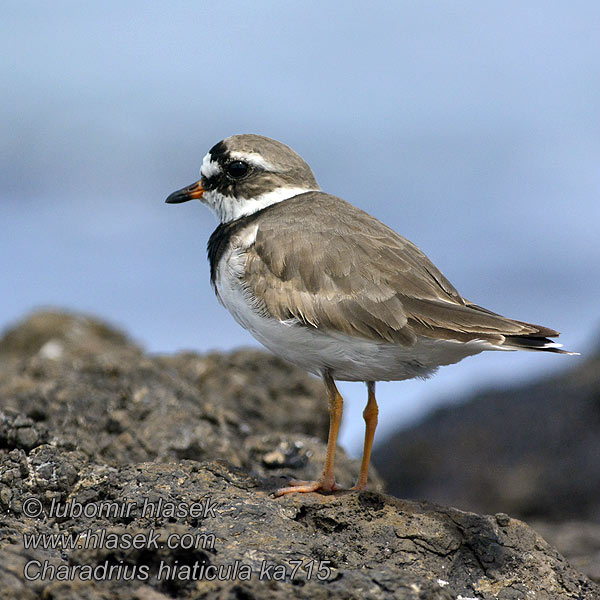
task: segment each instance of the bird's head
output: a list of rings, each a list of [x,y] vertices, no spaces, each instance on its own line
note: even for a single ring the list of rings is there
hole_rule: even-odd
[[[299,194],[320,189],[308,164],[295,152],[285,144],[269,138],[252,134],[243,134],[229,137],[216,144],[204,157],[200,171],[201,179],[194,183],[171,194],[165,202],[178,203],[194,199],[199,199],[210,207],[222,223],[232,221],[254,213],[270,205],[290,198]]]

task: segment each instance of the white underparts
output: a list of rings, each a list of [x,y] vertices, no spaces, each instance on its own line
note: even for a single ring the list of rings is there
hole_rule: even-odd
[[[411,347],[359,338],[331,331],[324,331],[297,324],[292,321],[280,321],[263,314],[256,299],[225,266],[225,272],[219,275],[216,284],[219,299],[239,323],[272,352],[318,376],[325,370],[330,371],[335,379],[350,381],[370,381],[403,380],[417,377],[426,378],[432,375],[439,366],[456,363],[468,356],[474,355],[486,350],[499,350],[504,349],[478,340],[465,343],[453,341],[419,337],[415,345]],[[241,253],[233,253],[230,264],[234,271],[243,261]]]
[[[214,190],[204,192],[202,199],[215,214],[221,223],[229,222],[252,214],[269,206],[296,196],[300,194],[316,190],[310,188],[298,187],[281,187],[252,198],[235,198],[231,196],[226,196]]]
[[[425,378],[434,373],[437,367],[454,363],[485,350],[511,350],[505,347],[497,346],[483,340],[474,340],[466,343],[455,341],[419,337],[414,347],[359,338],[332,331],[324,331],[302,325],[292,319],[280,321],[267,315],[259,300],[244,283],[243,276],[246,263],[245,249],[254,242],[258,227],[256,223],[228,249],[220,261],[217,270],[215,287],[219,300],[229,311],[238,323],[275,354],[317,375],[326,370],[330,371],[335,379],[353,381],[403,380],[418,377]]]

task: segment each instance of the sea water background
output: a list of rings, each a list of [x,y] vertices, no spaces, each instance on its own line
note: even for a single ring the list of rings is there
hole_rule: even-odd
[[[200,204],[164,205],[168,193],[197,179],[202,156],[217,140],[235,133],[254,132],[280,139],[298,151],[313,168],[322,188],[363,208],[419,245],[467,298],[506,315],[562,330],[564,344],[583,353],[593,351],[600,331],[600,5],[597,1],[551,2],[371,2],[367,5],[337,2],[91,2],[59,1],[51,3],[23,1],[4,3],[0,27],[2,98],[0,102],[0,327],[5,328],[33,308],[51,305],[95,313],[123,327],[152,352],[225,350],[257,343],[218,305],[210,288],[204,246],[216,223]],[[392,430],[484,386],[511,384],[572,366],[579,358],[527,353],[487,353],[441,370],[433,380],[380,384],[380,444]],[[361,384],[341,384],[347,400],[342,442],[354,455],[360,450],[365,389]]]

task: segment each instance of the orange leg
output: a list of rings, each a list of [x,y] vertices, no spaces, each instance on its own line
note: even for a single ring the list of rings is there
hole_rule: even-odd
[[[335,482],[334,471],[334,464],[337,441],[343,410],[343,399],[338,390],[333,379],[329,373],[325,373],[323,379],[328,393],[329,401],[330,424],[326,458],[322,475],[317,481],[294,481],[290,482],[290,486],[279,489],[275,492],[275,497],[294,492],[336,491],[342,488]]]
[[[368,402],[363,412],[363,416],[366,425],[363,454],[360,473],[356,485],[351,489],[359,491],[364,490],[366,486],[371,453],[375,431],[378,421],[378,408],[375,395],[375,382],[367,382],[368,394]]]

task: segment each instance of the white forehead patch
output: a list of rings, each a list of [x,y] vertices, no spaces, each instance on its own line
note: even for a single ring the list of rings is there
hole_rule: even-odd
[[[271,172],[277,172],[279,169],[272,163],[264,159],[264,157],[257,153],[253,153],[235,152],[235,151],[230,153],[230,157],[234,160],[239,160],[244,161],[255,167]]]
[[[212,160],[210,152],[204,156],[201,167],[200,172],[201,176],[208,179],[213,176],[222,173],[221,168],[218,162]]]

